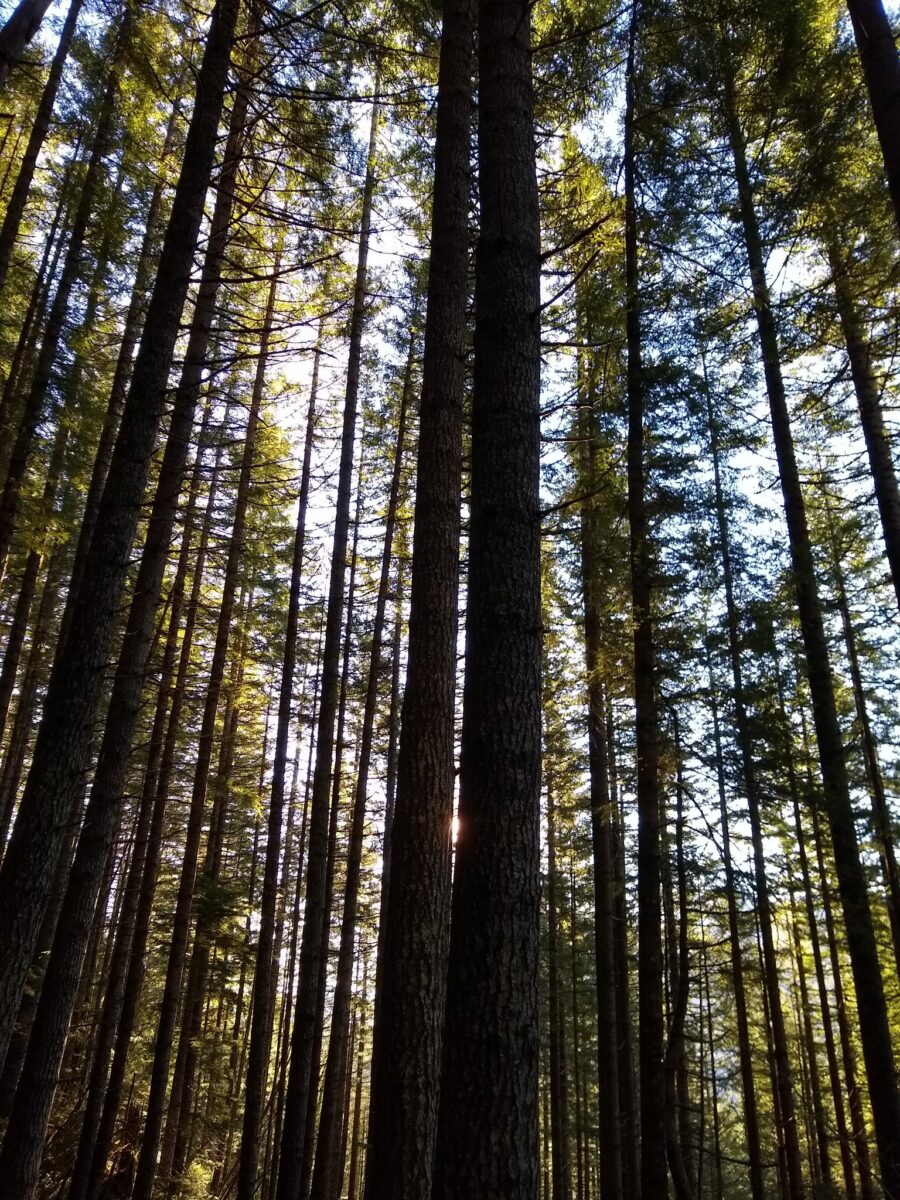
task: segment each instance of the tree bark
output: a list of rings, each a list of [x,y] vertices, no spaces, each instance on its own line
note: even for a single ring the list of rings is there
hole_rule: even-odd
[[[481,226],[476,257],[476,310],[466,662],[458,834],[452,906],[443,1062],[433,1200],[535,1200],[539,1177],[538,1112],[539,819],[541,745],[540,461],[540,229],[535,163],[529,5],[522,0],[483,0],[479,7],[479,187]]]
[[[900,61],[895,36],[881,0],[848,0],[848,7],[867,88],[875,126],[882,152],[889,190],[899,229],[900,225]]]
[[[34,119],[26,146],[0,228],[0,289],[4,287],[13,250],[17,240],[22,217],[27,203],[38,157],[50,127],[53,110],[64,66],[70,50],[83,0],[71,0],[67,15]],[[0,49],[0,83],[2,83],[3,61]]]
[[[64,654],[54,664],[26,791],[0,876],[0,912],[6,933],[0,953],[0,1050],[4,1053],[31,957],[68,816],[87,769],[93,723],[101,699],[108,657],[127,575],[129,556],[139,517],[164,404],[166,385],[189,282],[206,190],[210,178],[239,0],[217,0],[207,39],[181,171],[145,325],[93,539]],[[32,1155],[22,1169],[29,1178],[36,1166]]]
[[[861,862],[834,691],[828,644],[821,610],[812,551],[781,366],[778,334],[765,273],[763,251],[743,135],[738,121],[731,70],[726,66],[724,88],[726,118],[734,161],[739,203],[770,409],[773,437],[780,475],[798,612],[802,633],[823,787],[822,802],[829,822],[855,986],[862,1044],[884,1188],[888,1200],[900,1200],[900,1105],[886,1001],[864,870]]]
[[[448,0],[443,6],[439,71],[431,238],[424,342],[406,681],[402,707],[395,808],[384,855],[390,855],[376,1002],[365,1192],[366,1200],[416,1200],[430,1189],[436,1133],[450,892],[450,831],[454,796],[456,672],[463,404],[465,387],[472,48],[471,0]]]

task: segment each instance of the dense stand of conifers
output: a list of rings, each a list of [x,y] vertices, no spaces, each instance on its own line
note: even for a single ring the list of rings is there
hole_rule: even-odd
[[[883,0],[442,0],[214,0],[19,0],[0,31],[0,1199],[38,1200],[900,1200],[900,500],[894,459],[900,363],[900,57]]]

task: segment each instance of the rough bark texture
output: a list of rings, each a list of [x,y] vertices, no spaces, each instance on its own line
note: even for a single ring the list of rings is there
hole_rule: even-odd
[[[0,912],[6,932],[0,954],[0,1052],[5,1051],[68,819],[88,766],[91,735],[103,688],[108,655],[126,581],[131,548],[140,514],[152,455],[163,410],[167,380],[188,286],[212,166],[239,0],[218,0],[210,25],[182,167],[131,384],[85,570],[85,582],[77,597],[65,654],[55,660],[28,781],[0,877]]]
[[[540,314],[540,236],[533,122],[529,5],[519,0],[483,0],[479,8],[479,183],[481,226],[476,257],[476,316],[467,633],[459,821],[452,913],[443,1062],[433,1200],[536,1200],[539,1179],[538,1094],[539,808],[541,743],[541,647],[539,465]]]
[[[373,1046],[373,1069],[369,1121],[370,1147],[366,1164],[366,1200],[414,1200],[428,1192],[432,1173],[437,1112],[450,888],[450,833],[454,788],[454,742],[463,398],[464,394],[469,202],[472,32],[471,0],[449,0],[444,6],[439,70],[433,206],[418,452],[407,675],[403,702],[395,804],[389,842],[390,869]]]
[[[900,61],[895,36],[881,0],[847,0],[876,128],[884,160],[889,189],[899,228],[900,224]]]
[[[11,70],[20,60],[24,51],[35,35],[50,5],[50,0],[21,0],[0,31],[0,87],[4,84]]]

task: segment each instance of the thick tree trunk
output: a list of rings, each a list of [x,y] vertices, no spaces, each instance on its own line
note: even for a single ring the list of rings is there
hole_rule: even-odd
[[[868,92],[874,121],[883,156],[889,189],[899,228],[900,224],[900,60],[895,35],[881,0],[848,0],[848,6]]]
[[[445,1031],[433,1200],[535,1200],[539,1176],[538,1124],[539,815],[541,748],[540,458],[540,231],[534,143],[530,5],[521,0],[483,0],[479,7],[479,184],[481,227],[476,257],[476,315],[466,661],[458,837],[452,907]]]
[[[416,511],[412,561],[408,658],[397,769],[397,791],[390,836],[385,835],[385,853],[391,859],[383,910],[383,954],[379,956],[367,1157],[365,1200],[416,1200],[430,1188],[436,1131],[450,890],[450,834],[454,789],[454,747],[463,404],[466,372],[465,356],[469,210],[472,35],[471,0],[449,0],[444,4],[439,69],[433,203],[416,482]]]
[[[50,5],[51,0],[19,0],[18,4],[9,17],[0,32],[0,88],[6,81],[10,72],[20,61],[24,51],[36,34]]]
[[[92,730],[102,694],[108,657],[127,575],[130,551],[141,510],[152,455],[163,410],[167,379],[189,283],[205,195],[211,173],[239,0],[218,0],[209,30],[183,162],[138,355],[81,588],[77,597],[65,654],[55,661],[26,791],[0,876],[0,912],[6,933],[0,955],[0,1050],[4,1052],[32,953],[67,820],[88,765]],[[22,1160],[23,1181],[37,1169],[33,1154]]]

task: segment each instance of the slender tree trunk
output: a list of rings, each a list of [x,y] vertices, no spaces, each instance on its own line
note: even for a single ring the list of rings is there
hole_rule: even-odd
[[[581,507],[581,559],[587,669],[591,823],[594,894],[594,922],[598,1034],[597,1053],[599,1096],[600,1180],[601,1200],[623,1200],[622,1159],[622,1138],[618,1073],[619,1035],[616,996],[617,986],[627,986],[627,979],[620,982],[616,974],[615,929],[615,885],[612,844],[615,815],[610,793],[605,700],[601,675],[602,633],[601,564],[597,507],[589,498]],[[582,405],[579,424],[585,494],[592,495],[595,478],[596,442],[593,409]]]
[[[655,1200],[666,1193],[667,1182],[666,1166],[663,1001],[663,959],[660,926],[661,813],[658,786],[658,742],[651,588],[651,552],[645,496],[645,463],[644,444],[645,386],[643,370],[635,174],[635,135],[636,45],[638,34],[638,0],[633,0],[626,77],[625,142],[624,153],[625,211],[626,327],[628,417],[627,469],[632,611],[634,634],[635,746],[637,774],[638,838],[639,1036],[641,1116],[641,1200]]]
[[[357,268],[352,309],[332,555],[329,583],[315,767],[310,810],[305,911],[300,951],[300,972],[291,1044],[291,1060],[286,1093],[276,1196],[278,1200],[299,1200],[304,1166],[304,1141],[310,1105],[314,1103],[314,1058],[320,978],[325,968],[324,914],[326,907],[329,807],[332,778],[342,625],[362,341],[367,305],[367,268],[373,197],[375,189],[376,143],[380,110],[376,81],[361,218]]]
[[[159,769],[176,664],[191,550],[195,511],[202,479],[203,457],[210,411],[207,404],[185,514],[185,527],[171,594],[168,629],[160,669],[160,680],[133,842],[132,856],[124,889],[121,910],[115,928],[115,940],[100,1018],[93,1063],[88,1084],[78,1150],[71,1174],[67,1200],[86,1200],[89,1174],[96,1146],[107,1082],[107,1069],[112,1057],[125,994],[125,983],[138,915],[142,883],[148,856]]]
[[[849,604],[832,506],[826,492],[824,497],[832,560],[831,564],[850,674],[872,807],[876,838],[881,857],[895,966],[900,980],[900,874],[895,853],[893,823],[886,795],[876,742],[869,716],[854,626]]]
[[[212,759],[213,743],[230,637],[235,598],[244,547],[246,516],[253,470],[260,411],[264,393],[268,351],[278,277],[277,269],[271,280],[246,431],[214,647],[200,731],[197,742],[197,756],[165,981],[156,1035],[145,1124],[133,1195],[134,1200],[150,1200],[155,1179],[173,1042],[190,930],[193,898]]]
[[[677,1200],[693,1200],[694,1195],[687,1141],[684,1135],[689,1122],[685,1106],[686,1099],[680,1077],[684,1069],[685,1045],[684,1029],[687,1011],[689,982],[689,949],[687,919],[687,886],[684,859],[684,791],[677,712],[672,711],[675,733],[674,753],[676,758],[676,843],[675,847],[678,906],[678,917],[676,922],[671,870],[666,868],[666,891],[669,897],[671,929],[669,975],[671,982],[669,1025],[664,1057],[666,1084],[666,1154]]]
[[[83,0],[71,0],[68,12],[34,119],[26,146],[0,228],[0,290],[5,283],[12,253],[17,240],[22,217],[26,206],[38,157],[50,127],[53,110],[63,71],[70,50]],[[3,67],[2,50],[0,48],[0,82],[2,82]]]
[[[65,654],[55,661],[26,790],[0,875],[0,918],[6,931],[0,954],[0,1052],[4,1053],[32,954],[69,814],[87,768],[93,723],[101,699],[109,651],[126,580],[130,550],[137,525],[164,402],[167,379],[188,287],[206,188],[211,172],[239,0],[217,0],[208,36],[180,177],[123,418],[85,571],[85,584],[79,591]],[[24,1190],[30,1192],[37,1159],[32,1152],[22,1158]]]
[[[85,498],[69,584],[69,595],[77,595],[80,586],[122,415],[134,358],[145,314],[160,233],[160,218],[164,193],[164,178],[162,174],[154,187],[147,210],[146,224],[135,272],[134,282],[125,318],[104,421],[97,444],[90,480]],[[172,107],[160,158],[163,164],[167,160],[175,134],[180,105],[176,104]],[[74,608],[69,604],[64,611],[59,640],[64,645]]]
[[[43,555],[42,550],[33,547],[28,554],[4,651],[2,669],[0,673],[0,742],[5,730],[22,651],[27,631]],[[42,517],[36,540],[39,545],[45,540],[56,500],[69,435],[68,426],[60,425],[55,435],[41,501]]]
[[[90,154],[75,213],[61,273],[43,331],[35,366],[9,456],[0,502],[0,582],[3,578],[18,517],[20,494],[37,429],[45,414],[53,369],[59,358],[72,291],[84,270],[84,245],[89,223],[92,218],[105,167],[105,159],[112,146],[118,110],[119,85],[133,34],[134,18],[130,0],[114,37],[111,61]]]
[[[301,587],[316,414],[316,404],[323,331],[320,324],[313,365],[299,493],[277,720],[262,897],[251,1006],[251,1022],[245,1082],[241,1148],[237,1184],[237,1200],[252,1200],[257,1190],[261,1115],[271,1047],[274,989],[277,982],[277,964],[273,956],[284,787],[290,728],[293,717],[294,678],[296,671]]]
[[[568,1085],[562,999],[560,993],[560,941],[555,809],[553,790],[554,783],[549,769],[547,773],[548,917],[548,998],[551,1123],[552,1186],[554,1200],[571,1200],[571,1164],[568,1107]]]
[[[346,856],[345,896],[331,1020],[331,1031],[324,1075],[314,1172],[312,1177],[311,1200],[336,1200],[341,1178],[338,1150],[340,1084],[346,1072],[346,1041],[350,1007],[361,867],[376,713],[381,675],[384,628],[400,493],[408,410],[411,400],[415,354],[415,337],[411,333],[404,381],[402,387],[379,581],[373,625],[368,678],[359,741],[359,760]]]
[[[385,855],[391,859],[382,906],[383,952],[379,954],[365,1192],[366,1200],[416,1200],[430,1189],[436,1133],[450,892],[450,831],[454,796],[456,672],[463,404],[465,388],[472,49],[471,0],[448,0],[443,6],[438,88],[432,219],[416,481],[416,517],[413,543],[408,657],[397,768],[396,803],[389,837],[385,833]]]
[[[751,819],[756,889],[765,889],[765,899],[760,899],[760,911],[764,906],[768,913],[768,898],[764,860],[760,869],[761,836],[756,789],[756,774],[744,695],[738,614],[735,599],[730,534],[722,483],[718,432],[708,381],[704,386],[713,470],[716,515],[728,630],[729,654],[733,687],[733,700],[744,787]],[[758,1111],[755,1090],[734,870],[732,860],[721,737],[716,700],[716,690],[710,660],[709,668],[719,796],[731,947],[732,972],[738,1028],[744,1110],[752,1194],[755,1200],[762,1200],[764,1189]]]
[[[136,1018],[142,988],[153,905],[161,858],[167,803],[170,795],[176,748],[198,614],[223,454],[223,440],[219,437],[193,572],[193,578],[184,621],[177,672],[170,693],[170,705],[158,765],[149,762],[144,782],[145,795],[152,803],[151,819],[128,959],[114,1048],[86,1187],[85,1200],[96,1200],[111,1147],[124,1083],[128,1049]],[[73,1184],[79,1178],[73,1171]],[[178,631],[175,627],[173,637],[177,638]]]
[[[534,1200],[539,1180],[538,1105],[539,1035],[538,990],[539,938],[539,812],[541,743],[540,460],[540,231],[534,143],[530,6],[522,0],[483,0],[479,7],[479,187],[481,226],[476,257],[476,313],[466,661],[458,838],[453,892],[443,1061],[433,1199]]]
[[[897,598],[900,606],[900,497],[889,435],[885,427],[880,394],[874,373],[872,351],[864,332],[863,324],[853,293],[844,258],[838,245],[829,240],[827,252],[833,279],[836,305],[846,347],[882,530],[887,557]]]
[[[814,805],[811,811],[823,910],[834,993],[835,1011],[837,1017],[854,1146],[859,1174],[861,1200],[874,1200],[874,1185],[863,1100],[857,1078],[856,1053],[844,996],[843,977],[835,928],[831,898],[831,886],[825,864],[822,833],[817,810]]]
[[[884,1189],[889,1200],[900,1200],[900,1105],[888,1014],[864,871],[860,856],[835,698],[828,644],[819,597],[812,551],[781,366],[777,329],[765,274],[764,257],[743,136],[736,114],[733,80],[726,65],[724,110],[733,154],[743,230],[750,273],[777,459],[779,467],[799,617],[803,639],[823,787],[822,800],[829,822],[856,995],[862,1045]]]

